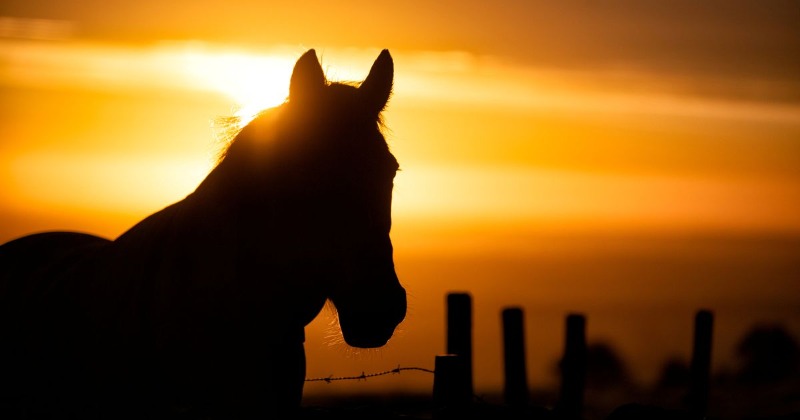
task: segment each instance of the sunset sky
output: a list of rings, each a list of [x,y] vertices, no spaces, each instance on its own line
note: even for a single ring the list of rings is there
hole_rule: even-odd
[[[384,353],[353,358],[347,351],[326,349],[324,319],[309,327],[309,376],[343,375],[404,364],[432,366],[434,354],[443,353],[443,303],[446,290],[470,290],[476,299],[476,386],[490,388],[500,383],[498,309],[510,304],[526,306],[536,343],[529,364],[534,386],[552,383],[551,364],[561,347],[561,317],[570,310],[589,314],[589,336],[611,340],[645,381],[653,379],[663,358],[688,347],[692,312],[701,306],[716,309],[720,328],[714,360],[721,368],[733,363],[732,347],[746,327],[763,320],[782,322],[800,335],[800,298],[785,290],[800,286],[800,7],[797,2],[736,0],[648,2],[518,1],[365,2],[170,1],[9,1],[0,4],[0,242],[40,230],[82,230],[113,238],[142,218],[189,194],[208,172],[219,149],[217,119],[237,112],[246,115],[285,99],[293,63],[306,49],[315,47],[331,80],[362,80],[380,50],[388,47],[395,61],[395,92],[385,114],[388,140],[401,165],[394,196],[394,239],[398,272],[411,294],[412,310],[402,332]],[[430,386],[430,377],[380,381],[379,389]],[[306,392],[365,391],[356,385],[322,389],[312,383]],[[646,348],[662,328],[661,352]]]

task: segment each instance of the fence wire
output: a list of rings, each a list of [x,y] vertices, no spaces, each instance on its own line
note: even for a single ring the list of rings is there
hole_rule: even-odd
[[[434,374],[435,371],[430,369],[419,367],[402,367],[398,365],[396,368],[390,370],[374,373],[367,374],[363,372],[359,375],[355,376],[341,376],[337,377],[333,376],[314,378],[306,378],[304,382],[323,382],[330,383],[335,381],[358,380],[365,380],[369,378],[377,377],[392,374],[398,374],[402,371],[419,371]]]

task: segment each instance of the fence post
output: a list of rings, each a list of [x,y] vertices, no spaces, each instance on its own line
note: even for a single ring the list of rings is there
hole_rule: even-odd
[[[708,310],[699,310],[695,316],[693,349],[690,370],[690,378],[689,391],[687,397],[688,409],[693,413],[701,417],[705,417],[708,406],[708,402],[710,387],[710,372],[713,329],[713,313]]]
[[[503,310],[502,315],[504,354],[504,371],[505,375],[504,390],[504,397],[506,405],[515,408],[522,408],[528,405],[529,393],[525,358],[524,323],[523,310],[518,307],[511,307]]]
[[[472,303],[470,294],[466,293],[449,293],[447,296],[447,353],[450,354],[458,355],[464,370],[463,379],[466,383],[470,397],[473,393],[473,369],[472,346]]]
[[[437,355],[435,359],[435,364],[433,388],[433,400],[438,414],[437,418],[451,414],[456,414],[467,407],[471,401],[472,397],[472,393],[468,386],[465,376],[467,372],[464,368],[463,358],[458,355],[447,354],[443,355]]]
[[[561,384],[560,397],[556,409],[559,419],[580,419],[582,414],[585,380],[587,365],[585,329],[586,329],[586,317],[580,314],[569,314],[566,319],[566,333],[564,354],[561,363]]]

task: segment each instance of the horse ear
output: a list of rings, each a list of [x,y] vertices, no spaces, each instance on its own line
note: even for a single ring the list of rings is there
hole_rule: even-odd
[[[326,81],[323,71],[317,57],[314,49],[310,49],[300,57],[296,63],[290,80],[289,95],[290,100],[294,100],[311,97],[325,85]]]
[[[369,109],[374,110],[376,114],[381,112],[386,105],[391,94],[393,82],[393,60],[388,50],[384,49],[380,54],[374,63],[367,77],[359,88],[361,94]]]

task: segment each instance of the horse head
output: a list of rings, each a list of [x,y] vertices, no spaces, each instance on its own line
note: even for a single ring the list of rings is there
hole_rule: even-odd
[[[280,226],[271,226],[271,232],[280,231],[283,242],[280,250],[270,250],[280,255],[283,261],[294,261],[304,274],[295,278],[316,277],[305,282],[309,289],[324,290],[326,296],[335,306],[344,340],[349,345],[362,348],[380,347],[387,342],[406,314],[406,295],[396,276],[390,235],[393,180],[399,165],[390,151],[381,130],[382,123],[380,115],[391,95],[393,79],[393,61],[387,49],[381,52],[364,81],[359,84],[333,83],[327,81],[314,50],[309,50],[297,61],[291,77],[288,102],[271,112],[264,113],[244,128],[232,145],[247,148],[241,155],[252,162],[252,180],[269,180],[269,186],[261,185],[254,191],[271,190],[269,202],[253,206],[273,213],[267,220],[277,220]],[[275,141],[257,141],[269,137]],[[250,138],[241,142],[238,137]]]

